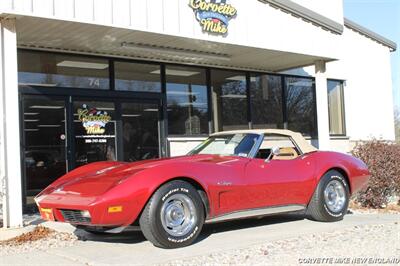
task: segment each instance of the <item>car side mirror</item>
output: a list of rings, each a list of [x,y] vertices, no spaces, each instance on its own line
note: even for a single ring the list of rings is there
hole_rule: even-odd
[[[265,162],[269,162],[273,157],[274,156],[276,156],[280,154],[280,148],[278,147],[272,147],[271,150],[270,154],[266,160],[265,161]]]

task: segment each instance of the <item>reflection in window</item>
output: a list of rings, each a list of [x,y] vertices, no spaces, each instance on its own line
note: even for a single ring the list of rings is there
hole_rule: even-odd
[[[208,134],[208,116],[207,91],[205,70],[200,68],[168,66],[166,68],[166,85],[168,109],[168,130],[169,134],[182,135],[189,135]]]
[[[240,129],[248,129],[247,108],[246,80],[245,73],[219,70],[211,70],[212,96],[212,100],[213,100],[215,131],[222,131]]]
[[[70,87],[79,88],[100,89],[109,90],[109,67],[108,60],[98,59],[98,58],[69,55],[18,50],[18,80],[20,85],[27,85],[32,86],[36,85],[50,87]]]
[[[330,134],[333,135],[345,135],[344,111],[343,98],[343,81],[328,80],[328,99]]]
[[[122,129],[123,151],[123,160],[129,162],[147,159],[151,159],[159,157],[159,140],[158,131],[159,109],[158,104],[146,103],[121,103],[122,123],[123,131]]]
[[[114,66],[115,72],[115,86],[116,90],[128,91],[151,92],[161,92],[161,88],[160,67],[158,64],[145,64],[137,63],[119,62],[115,62]]]
[[[251,104],[253,128],[283,128],[282,94],[282,87],[281,76],[265,75],[252,75],[250,79],[251,100]]]
[[[23,103],[21,115],[23,118],[23,135],[25,144],[22,148],[24,163],[24,169],[27,203],[34,203],[33,196],[34,196],[61,176],[65,174],[67,169],[66,154],[65,101],[32,96],[23,96]]]
[[[316,111],[314,84],[314,80],[306,78],[290,77],[286,77],[285,79],[286,89],[285,87],[286,92],[287,102],[288,129],[299,132],[303,133],[304,135],[315,136],[317,135],[316,115]]]

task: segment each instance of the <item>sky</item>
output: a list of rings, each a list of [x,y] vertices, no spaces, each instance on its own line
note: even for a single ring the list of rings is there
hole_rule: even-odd
[[[397,43],[397,51],[391,54],[393,89],[394,103],[400,110],[400,0],[344,0],[344,13],[345,17],[379,34]]]

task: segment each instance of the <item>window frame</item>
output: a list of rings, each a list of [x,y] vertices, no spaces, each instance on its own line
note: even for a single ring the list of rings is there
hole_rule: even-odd
[[[264,134],[260,134],[260,137],[254,148],[256,147],[256,149],[254,149],[252,159],[263,160],[265,161],[265,159],[259,158],[256,157],[257,154],[265,140],[265,138],[269,136],[284,137],[291,141],[291,142],[295,148],[298,153],[298,157],[294,159],[296,159],[304,155],[304,153],[297,144],[292,137],[287,135],[275,133],[262,133]]]
[[[344,87],[346,81],[344,80],[328,78],[327,81],[327,98],[328,106],[327,104],[328,112],[328,113],[329,133],[330,137],[336,138],[334,137],[347,137],[346,117],[345,106]],[[331,111],[329,107],[329,101],[328,82],[331,81],[340,83],[340,89],[341,93],[340,97],[341,105],[342,123],[343,133],[339,134],[332,134],[330,133],[331,129],[331,118],[330,120]]]
[[[314,139],[318,139],[318,122],[317,115],[318,117],[317,108],[316,91],[316,87],[315,78],[313,77],[302,76],[296,75],[282,75],[282,89],[283,107],[284,129],[287,129],[291,130],[289,127],[288,103],[287,101],[288,97],[287,92],[287,79],[290,78],[307,79],[311,81],[312,81],[312,86],[311,90],[312,96],[312,103],[314,112],[313,119],[312,117],[315,127],[314,132],[309,132],[312,134],[295,131],[301,133],[305,138]]]
[[[212,106],[212,99],[211,84],[210,86],[211,79],[210,72],[211,68],[199,65],[200,66],[194,65],[189,65],[173,63],[161,63],[161,89],[162,87],[161,93],[165,99],[162,108],[165,108],[165,113],[166,111],[165,117],[167,122],[166,127],[166,135],[165,133],[166,138],[202,138],[207,137],[211,134],[215,132],[214,130]],[[207,105],[208,133],[192,134],[169,134],[169,122],[167,108],[168,110],[167,82],[168,84],[166,71],[168,66],[173,67],[181,67],[196,68],[204,70],[206,79],[205,78],[206,87]]]
[[[142,98],[157,98],[161,100],[161,119],[164,124],[164,136],[166,139],[171,138],[187,138],[206,137],[215,132],[214,109],[212,95],[212,71],[227,71],[240,73],[245,75],[246,101],[246,113],[248,129],[253,129],[253,124],[251,96],[251,86],[250,81],[252,75],[266,75],[279,76],[281,79],[283,128],[288,129],[288,123],[286,85],[286,79],[291,77],[296,78],[308,79],[313,81],[313,103],[314,115],[313,119],[316,126],[317,124],[316,95],[315,78],[311,76],[306,76],[268,72],[225,68],[221,67],[213,67],[201,65],[195,65],[171,62],[160,62],[152,60],[106,56],[83,53],[72,53],[60,51],[52,51],[22,48],[18,48],[18,51],[55,54],[66,55],[72,55],[107,60],[109,65],[109,90],[99,89],[73,88],[67,87],[58,87],[60,90],[49,92],[50,95],[69,94],[73,95],[80,91],[79,95],[88,95],[97,94],[111,97]],[[168,134],[168,123],[166,85],[166,69],[167,65],[174,66],[203,68],[206,72],[207,100],[208,108],[208,134],[203,134],[190,135],[184,134]],[[152,64],[160,66],[160,72],[161,92],[122,91],[116,90],[115,85],[115,69],[114,62],[122,62],[144,64]],[[21,94],[28,92],[35,94],[43,89],[43,93],[49,91],[42,86],[26,86],[18,88]],[[317,128],[311,135],[308,133],[303,133],[304,137],[315,139],[318,135]],[[344,107],[344,93],[342,93],[343,102],[342,106]],[[344,132],[347,128],[344,124]]]
[[[162,94],[163,92],[163,80],[162,76],[164,75],[163,67],[162,67],[164,64],[160,62],[148,61],[144,61],[132,59],[110,58],[109,57],[109,61],[110,75],[109,73],[110,81],[110,90],[114,91],[118,91],[130,93],[141,93]],[[116,63],[137,64],[137,65],[141,64],[146,65],[154,65],[159,67],[160,74],[159,75],[160,91],[147,91],[125,90],[118,90],[117,87],[117,79],[116,66],[115,68]]]
[[[115,58],[111,58],[102,56],[98,56],[90,54],[78,53],[60,52],[56,52],[52,51],[31,49],[21,48],[17,48],[17,63],[18,61],[18,53],[21,52],[26,53],[41,54],[45,54],[57,56],[70,56],[71,58],[75,57],[81,59],[85,58],[89,59],[100,60],[104,60],[108,65],[107,77],[108,81],[108,88],[104,89],[87,87],[69,86],[55,86],[53,87],[68,90],[85,90],[94,92],[109,92],[114,90],[114,61],[118,60]],[[26,88],[41,88],[39,87],[50,88],[43,84],[37,83],[39,84],[35,84],[19,85],[19,74],[20,70],[17,68],[18,77],[17,78],[19,87],[22,86]]]
[[[282,112],[281,116],[282,120],[282,128],[277,127],[277,129],[287,129],[287,113],[286,108],[287,110],[286,103],[285,82],[285,78],[287,75],[275,73],[256,72],[252,71],[251,72],[247,72],[246,78],[247,76],[248,104],[248,117],[250,128],[251,129],[260,129],[254,127],[255,123],[254,124],[253,107],[253,100],[252,96],[253,94],[253,90],[251,87],[251,77],[256,76],[260,76],[264,75],[277,77],[280,79],[280,83],[281,87],[280,88],[281,96]],[[295,75],[290,75],[293,76]]]
[[[236,69],[222,68],[210,67],[206,67],[209,71],[208,78],[209,78],[208,87],[210,93],[209,95],[210,99],[209,100],[211,106],[209,106],[209,113],[211,109],[211,120],[213,133],[220,132],[224,130],[216,131],[215,126],[216,121],[214,119],[214,110],[213,108],[214,104],[212,96],[213,94],[213,85],[212,81],[213,71],[231,72],[234,73],[243,74],[245,78],[245,90],[246,100],[244,101],[247,107],[243,110],[246,112],[247,128],[245,129],[253,129],[252,122],[251,112],[251,108],[250,79],[250,74],[254,74],[258,73],[253,71],[254,72],[244,70]],[[223,129],[223,122],[222,120],[221,125]],[[259,74],[263,74],[263,72],[258,72]],[[240,130],[242,129],[237,129]]]

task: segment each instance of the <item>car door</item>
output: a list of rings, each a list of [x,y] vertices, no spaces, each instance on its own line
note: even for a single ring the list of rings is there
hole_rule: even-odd
[[[233,212],[244,209],[243,202],[243,192],[246,186],[245,169],[250,159],[237,156],[231,156],[227,157],[214,157],[213,164],[208,165],[207,170],[210,174],[209,175],[210,181],[208,185],[209,191],[212,201],[216,203],[213,209],[214,211],[214,215],[220,215]]]
[[[253,158],[246,166],[245,174],[247,183],[246,196],[248,203],[248,208],[256,208],[272,206],[299,204],[305,205],[308,201],[309,197],[312,193],[315,185],[314,172],[314,164],[307,154],[303,155],[297,148],[289,137],[272,135],[265,137],[259,150],[270,150],[274,147],[279,148],[281,156],[275,156],[269,159],[263,158]]]

